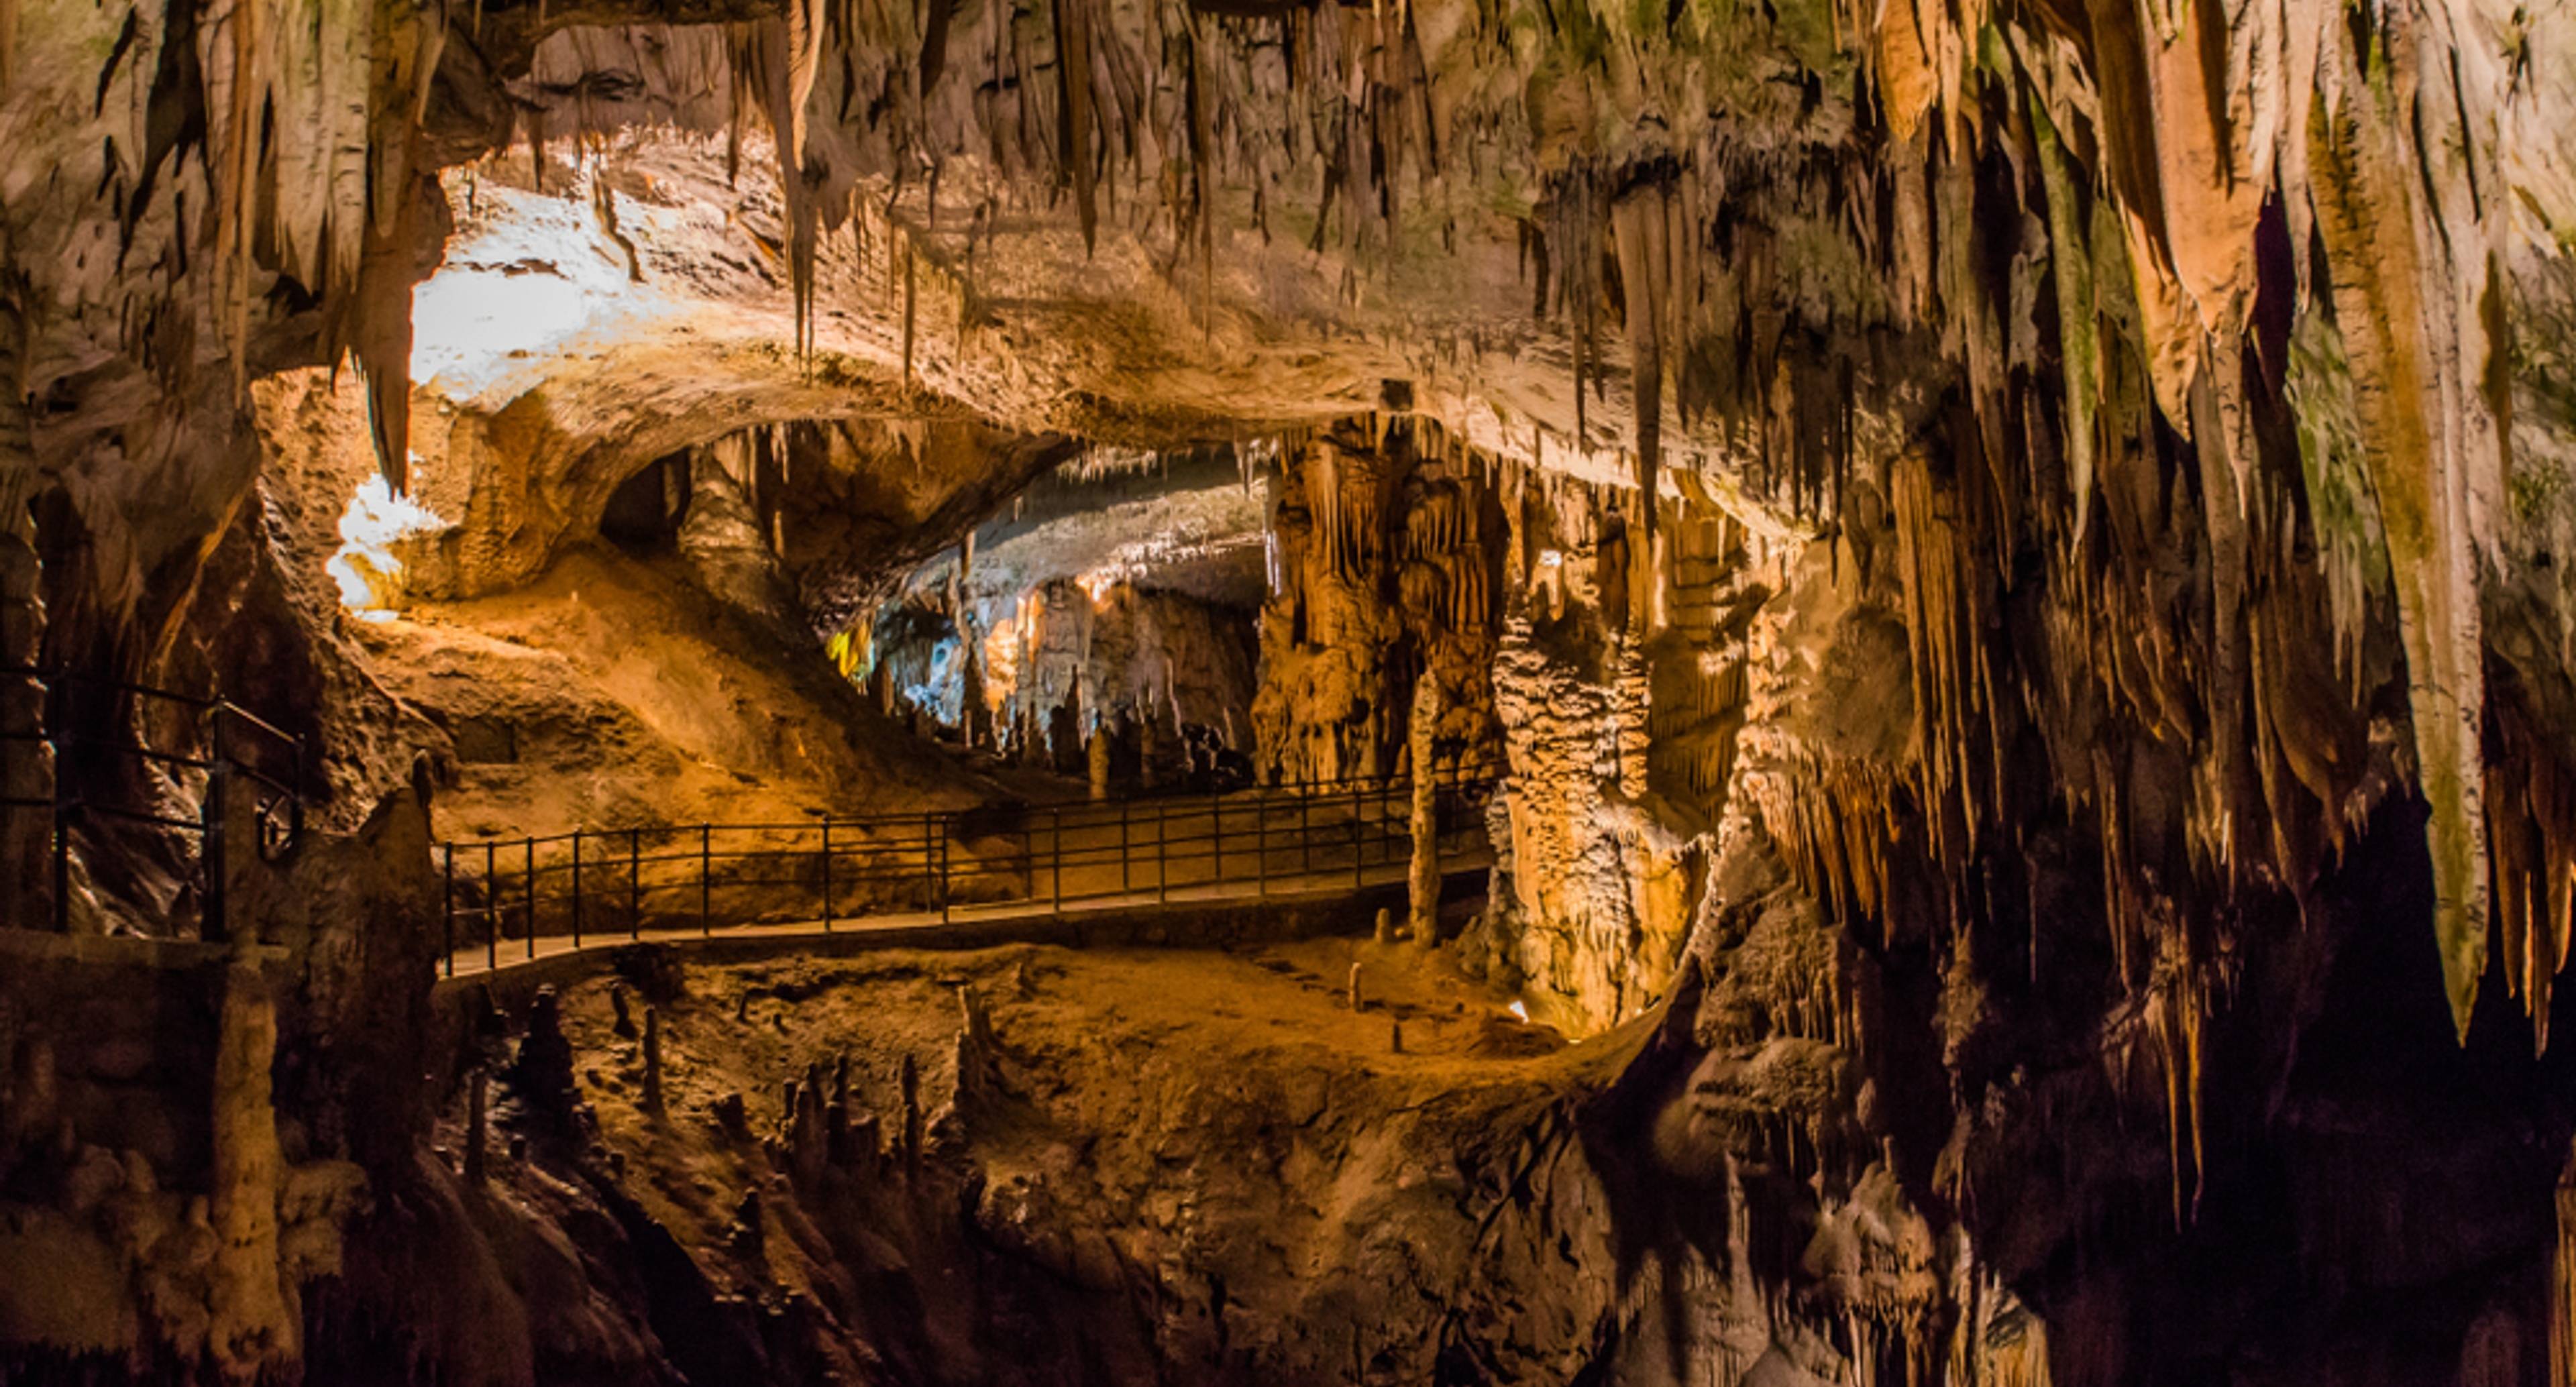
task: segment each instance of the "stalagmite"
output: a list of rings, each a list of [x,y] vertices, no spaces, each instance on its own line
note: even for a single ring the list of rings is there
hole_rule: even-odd
[[[1085,739],[1085,746],[1090,798],[1096,802],[1106,801],[1110,796],[1111,762],[1109,738],[1105,726],[1095,725]]]
[[[1348,1009],[1354,1013],[1363,1011],[1365,1006],[1362,988],[1362,965],[1355,961],[1349,969],[1346,987],[1346,1004]]]
[[[924,1117],[920,1095],[919,1072],[917,1062],[911,1053],[906,1052],[898,1062],[896,1078],[901,1107],[902,1121],[900,1136],[902,1159],[907,1173],[917,1173],[923,1146]]]
[[[648,1114],[657,1118],[665,1112],[663,1087],[661,1033],[658,1007],[649,1006],[645,1009],[642,1045],[643,1059],[642,1108]]]
[[[478,1065],[469,1078],[467,1130],[463,1173],[468,1184],[479,1186],[485,1182],[487,1151],[489,1140],[487,1128],[489,1076],[487,1070]]]

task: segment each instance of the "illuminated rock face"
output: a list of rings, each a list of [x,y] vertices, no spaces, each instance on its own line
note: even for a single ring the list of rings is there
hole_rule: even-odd
[[[1486,459],[1448,439],[1434,424],[1375,418],[1320,431],[1291,448],[1283,462],[1270,535],[1272,582],[1262,621],[1262,692],[1254,710],[1258,765],[1265,777],[1293,783],[1395,775],[1401,772],[1414,684],[1428,678],[1440,685],[1439,726],[1432,740],[1437,768],[1480,767],[1492,761],[1492,657],[1502,596],[1503,520]]]

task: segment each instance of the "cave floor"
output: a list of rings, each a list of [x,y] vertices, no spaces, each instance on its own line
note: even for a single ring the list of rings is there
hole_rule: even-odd
[[[1169,1228],[1195,1217],[1253,1220],[1279,1295],[1301,1274],[1291,1232],[1344,1228],[1369,1205],[1416,1185],[1453,1219],[1457,1204],[1433,1188],[1455,1179],[1454,1143],[1522,1130],[1533,1112],[1609,1081],[1635,1049],[1635,1027],[1575,1044],[1510,1012],[1510,996],[1407,944],[1337,937],[1232,949],[1103,950],[1024,945],[949,954],[894,949],[853,957],[690,968],[660,1006],[665,1116],[644,1112],[641,1041],[618,1035],[609,976],[564,990],[563,1024],[601,1141],[621,1156],[632,1190],[658,1221],[715,1267],[738,1242],[743,1193],[772,1184],[777,1142],[790,1142],[785,1085],[846,1062],[851,1112],[874,1115],[891,1154],[905,1125],[900,1073],[907,1057],[916,1065],[932,1160],[969,1159],[987,1190],[1043,1187],[1058,1208],[1091,1206],[1076,1226]],[[990,1014],[990,1078],[960,1094],[961,988]],[[741,1285],[797,1286],[794,1228],[779,1229],[760,1264],[735,1267]],[[712,1116],[728,1095],[742,1095],[746,1120],[732,1131]],[[1353,965],[1361,972],[1362,1009],[1347,1005]]]

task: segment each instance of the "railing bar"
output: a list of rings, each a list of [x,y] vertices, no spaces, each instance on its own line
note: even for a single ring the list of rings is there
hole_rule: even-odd
[[[227,713],[248,723],[256,730],[266,733],[284,743],[296,740],[295,734],[289,733],[242,707],[220,698],[207,705],[219,713]]]
[[[444,845],[444,897],[442,917],[443,956],[447,976],[452,979],[455,975],[454,919],[455,915],[455,847],[453,843]]]
[[[195,758],[174,753],[158,752],[142,746],[119,743],[104,743],[93,740],[66,736],[59,740],[66,744],[105,750],[147,761],[189,769],[208,770],[216,763],[210,758]]]
[[[1298,870],[1309,874],[1315,865],[1316,808],[1347,808],[1354,887],[1367,885],[1372,840],[1381,848],[1373,865],[1394,864],[1397,844],[1411,839],[1410,821],[1393,817],[1395,797],[1409,782],[1392,777],[1346,779],[1346,794],[1318,795],[1301,788],[1207,795],[1205,831],[1196,826],[1200,802],[1195,796],[1123,797],[1117,802],[1117,838],[1086,844],[1081,830],[1110,828],[1109,809],[1093,801],[905,816],[893,842],[833,840],[833,832],[869,823],[827,815],[820,826],[827,932],[846,918],[863,919],[879,908],[874,888],[919,876],[945,919],[983,919],[1041,905],[1059,915],[1071,905],[1134,892],[1136,804],[1150,805],[1155,829],[1156,899],[1169,902],[1174,872],[1205,860],[1210,875],[1195,882],[1222,899],[1239,884],[1253,884],[1255,898],[1268,896],[1273,811],[1283,797],[1295,803]],[[711,934],[713,862],[779,864],[785,872],[730,876],[730,886],[789,889],[813,881],[798,865],[808,850],[792,842],[805,826],[787,825],[791,842],[718,853],[711,847],[714,833],[763,827],[701,822],[697,853],[643,854],[644,835],[673,836],[687,826],[632,826],[628,830],[629,937],[641,938],[643,892],[665,888],[647,883],[645,869],[699,859],[701,934]],[[549,838],[520,838],[524,890],[516,907],[527,915],[531,959],[546,901],[570,900],[574,947],[580,947],[587,932],[587,858],[580,841],[594,832],[579,829]],[[483,881],[469,884],[485,901],[479,908],[459,909],[453,864],[458,842],[441,843],[443,940],[448,944],[449,976],[455,975],[454,918],[478,913],[486,919],[487,966],[496,967],[499,926],[510,909],[495,864],[497,839],[485,841],[486,869]],[[1435,804],[1447,806],[1435,822],[1433,842],[1466,856],[1484,842],[1483,820],[1471,807],[1490,799],[1492,784],[1448,778],[1434,788]],[[1016,818],[1021,842],[1017,867],[1005,860],[957,862],[953,846],[966,823],[978,823],[977,840],[1007,836]],[[1230,875],[1230,837],[1247,836],[1225,820],[1229,800],[1254,810],[1255,868],[1248,883]],[[1047,810],[1049,884],[1042,904],[1036,893],[1035,814]],[[1066,882],[1065,875],[1114,862],[1120,867],[1116,889],[1087,890]],[[791,905],[750,906],[744,923],[790,923],[805,918]],[[536,847],[570,841],[570,862],[542,862]],[[841,888],[857,882],[866,903],[845,918]],[[548,891],[543,879],[556,871],[570,874],[564,890]],[[962,900],[958,896],[991,889],[1000,883],[995,900]]]
[[[138,811],[122,809],[112,805],[88,803],[84,802],[81,807],[85,811],[134,822],[151,824],[199,834],[206,830],[203,821],[180,819]]]
[[[580,947],[583,921],[582,868],[581,850],[582,834],[577,830],[572,837],[572,862],[571,897],[572,937],[575,948]]]

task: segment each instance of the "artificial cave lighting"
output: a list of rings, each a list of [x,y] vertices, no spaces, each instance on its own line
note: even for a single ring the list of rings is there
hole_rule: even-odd
[[[393,551],[398,542],[442,530],[447,523],[412,497],[395,494],[381,475],[369,475],[359,485],[340,515],[336,532],[340,543],[325,567],[337,588],[342,605],[363,619],[377,621],[391,619],[403,604],[403,564]]]

